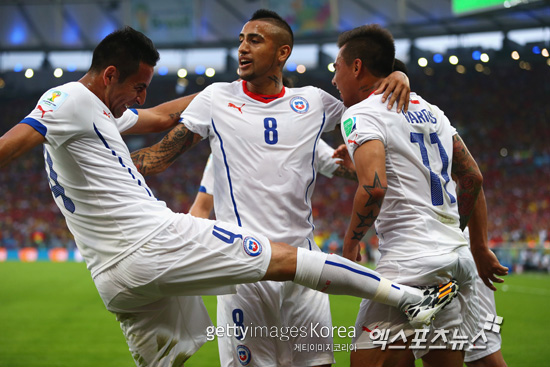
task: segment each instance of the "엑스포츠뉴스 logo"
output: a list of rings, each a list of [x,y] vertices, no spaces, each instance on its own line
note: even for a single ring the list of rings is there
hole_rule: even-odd
[[[260,255],[262,251],[262,246],[260,242],[254,238],[252,237],[245,237],[243,241],[243,246],[245,251],[249,256],[253,256],[254,257]]]
[[[236,349],[238,358],[242,366],[248,366],[251,360],[251,353],[249,349],[249,348],[244,345],[238,345]]]
[[[301,114],[306,113],[309,109],[309,104],[305,98],[299,96],[291,99],[290,104],[291,108],[296,112]]]

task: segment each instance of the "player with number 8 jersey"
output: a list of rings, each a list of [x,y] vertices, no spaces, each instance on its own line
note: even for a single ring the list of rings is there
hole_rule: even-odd
[[[272,240],[289,242],[295,246],[318,250],[313,241],[313,225],[311,215],[311,195],[314,189],[316,173],[314,167],[316,157],[315,153],[322,132],[333,130],[344,109],[341,102],[327,93],[315,87],[293,88],[283,88],[280,94],[275,96],[262,96],[248,92],[246,80],[230,83],[217,83],[208,87],[198,95],[182,115],[182,122],[191,131],[209,139],[212,152],[215,188],[214,194],[216,218],[270,234]]]
[[[313,251],[320,251],[313,238],[311,199],[316,180],[316,154],[321,134],[325,131],[333,130],[344,110],[343,103],[327,93],[315,87],[283,88],[278,95],[269,96],[254,94],[248,90],[246,81],[236,81],[232,83],[217,83],[208,87],[197,96],[182,115],[182,122],[191,131],[209,139],[212,152],[212,164],[214,176],[214,205],[216,218],[265,234],[275,241],[281,241]],[[238,285],[236,295],[218,296],[218,325],[237,325],[262,328],[268,326],[307,326],[319,323],[330,328],[332,324],[328,296],[290,282],[263,282],[256,284]],[[318,338],[314,340],[299,338],[292,343],[279,341],[264,335],[254,335],[243,340],[243,335],[219,338],[220,357],[223,366],[237,364],[239,347],[246,346],[258,365],[290,365],[291,361],[308,365],[332,363],[332,353],[292,353],[293,345],[310,342],[332,344],[331,338]]]

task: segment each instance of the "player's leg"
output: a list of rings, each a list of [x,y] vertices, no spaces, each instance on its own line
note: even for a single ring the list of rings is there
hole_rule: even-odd
[[[439,288],[435,287],[427,294],[415,288],[391,282],[376,272],[337,255],[298,249],[282,243],[271,243],[271,261],[263,280],[292,280],[297,283],[316,290],[330,294],[347,295],[371,299],[400,309],[405,312],[413,310],[415,312],[410,315],[411,322],[420,324],[429,324],[434,315],[445,305],[451,301],[458,291],[458,286],[451,282],[439,293]],[[425,299],[430,298],[430,302],[423,306]]]
[[[461,251],[434,256],[427,256],[417,259],[402,261],[381,260],[377,267],[379,273],[398,283],[413,284],[420,286],[446,281],[445,279],[455,278],[460,281],[461,290],[454,301],[441,311],[428,329],[414,329],[404,315],[392,307],[366,299],[362,301],[355,328],[357,336],[352,340],[358,350],[351,355],[352,366],[413,366],[414,358],[427,358],[427,363],[436,363],[446,354],[449,361],[459,361],[458,366],[462,365],[462,350],[468,344],[466,339],[464,345],[454,342],[455,335],[473,337],[475,325],[477,305],[471,299],[474,280],[471,272],[475,266],[472,258],[462,260]],[[399,348],[407,343],[411,343],[405,348]],[[454,344],[458,350],[452,350]],[[438,351],[432,357],[432,351]]]
[[[468,362],[465,363],[469,367],[508,367],[503,357],[501,350],[499,350],[491,354],[484,356],[479,359]]]
[[[217,313],[217,324],[219,329],[231,332],[218,336],[218,346],[221,366],[226,367],[244,365],[272,366],[285,365],[278,363],[280,355],[278,348],[278,334],[282,329],[279,315],[281,287],[284,283],[264,281],[255,283],[238,285],[236,294],[218,296]]]
[[[423,364],[424,367],[438,367],[442,366],[449,367],[462,367],[464,358],[464,351],[454,351],[446,349],[447,350],[435,350],[431,351],[422,358]]]
[[[134,361],[138,366],[183,367],[185,362],[207,341],[207,330],[213,327],[206,309],[200,296],[159,297],[152,297],[148,294],[136,293],[125,286],[124,271],[119,271],[133,261],[140,254],[134,254],[115,266],[99,274],[94,280],[97,288],[108,310],[115,314],[119,322]]]
[[[411,350],[406,348],[407,343],[400,341],[393,344],[393,346],[406,347],[403,349],[398,349],[390,351],[379,348],[371,349],[358,349],[350,354],[351,367],[415,367],[415,361],[414,356]]]
[[[452,255],[456,254],[457,260],[453,266],[447,267],[454,278],[455,278],[461,283],[461,291],[457,297],[455,303],[451,305],[439,315],[437,319],[432,326],[436,332],[440,330],[449,332],[448,341],[443,341],[442,338],[438,339],[439,344],[446,347],[446,349],[429,349],[428,353],[422,356],[423,365],[428,367],[443,366],[441,365],[463,367],[465,351],[468,342],[472,340],[476,333],[479,317],[479,302],[477,292],[476,279],[476,265],[469,249],[465,246],[455,249]],[[465,339],[459,339],[458,336],[464,337]],[[456,320],[459,320],[459,325],[456,324]],[[465,341],[463,346],[461,340]],[[441,269],[436,272],[440,273]]]
[[[484,333],[487,339],[484,343],[481,337],[476,340],[475,349],[467,350],[465,354],[465,362],[468,367],[506,367],[507,365],[503,357],[501,350],[501,344],[502,342],[500,333],[491,330]],[[487,315],[497,315],[494,292],[485,285],[479,276],[476,276],[476,283],[480,309],[477,332],[484,330],[484,326],[487,320]]]
[[[292,282],[285,282],[282,288],[280,314],[282,324],[286,331],[286,336],[280,346],[279,350],[285,350],[284,354],[288,356],[288,362],[284,365],[281,360],[279,365],[327,367],[334,363],[333,348],[333,334],[339,335],[333,329],[330,306],[329,296],[325,294]],[[347,328],[343,335],[348,335]]]

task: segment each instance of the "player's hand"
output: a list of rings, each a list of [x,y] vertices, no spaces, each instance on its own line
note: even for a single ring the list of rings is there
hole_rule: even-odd
[[[355,243],[357,244],[344,243],[343,248],[343,257],[353,261],[361,261],[360,246],[359,242]]]
[[[484,249],[472,252],[478,271],[479,276],[487,287],[494,291],[497,290],[493,283],[502,283],[505,281],[501,278],[496,276],[504,276],[508,274],[508,268],[500,264],[497,257],[492,251],[485,247]]]
[[[410,86],[408,77],[403,72],[395,71],[383,80],[379,87],[374,93],[377,95],[383,92],[382,101],[384,104],[389,97],[388,110],[391,110],[395,102],[397,101],[397,114],[402,111],[407,112],[408,108],[410,93]]]
[[[356,172],[355,167],[351,159],[348,151],[346,145],[342,144],[335,149],[332,158],[339,159],[336,163],[343,166],[352,172]]]

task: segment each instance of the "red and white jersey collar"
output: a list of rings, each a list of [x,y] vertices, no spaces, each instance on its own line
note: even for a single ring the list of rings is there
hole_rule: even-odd
[[[268,103],[273,101],[284,96],[286,88],[283,86],[282,90],[278,94],[272,95],[268,95],[256,94],[248,90],[247,86],[247,82],[243,80],[242,84],[244,93],[253,99],[267,104]]]

